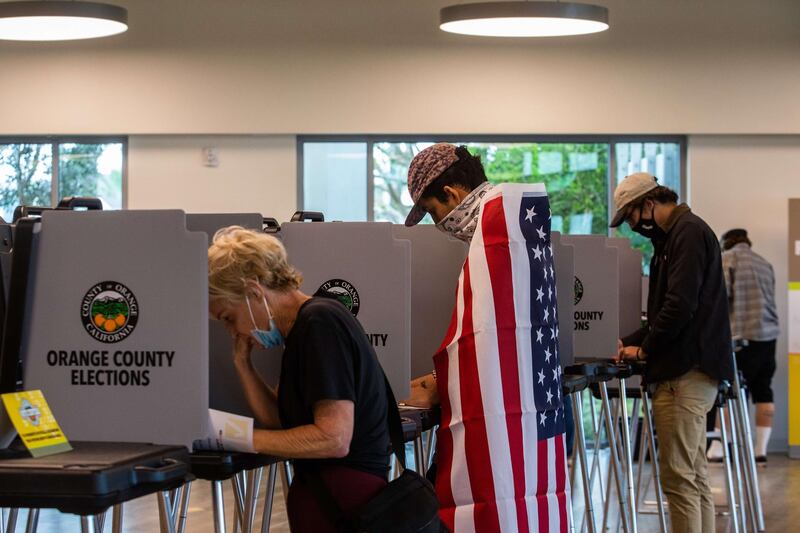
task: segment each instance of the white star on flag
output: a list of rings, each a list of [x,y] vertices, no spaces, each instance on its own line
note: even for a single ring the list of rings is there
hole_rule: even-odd
[[[548,288],[548,300],[551,301],[552,301],[553,291],[552,286],[551,286],[549,287]]]
[[[545,359],[548,364],[551,357],[552,357],[552,353],[549,350],[549,348],[545,348],[544,352],[546,357],[545,358]]]
[[[549,308],[545,307],[544,310],[544,321],[545,323],[548,322],[549,318],[550,311]]]
[[[552,266],[552,265],[549,267],[551,280],[554,279],[554,270]]]
[[[554,340],[556,338],[555,329],[556,328],[550,328],[551,336],[551,340]]]
[[[538,234],[540,239],[544,240],[546,236],[546,232],[544,230],[543,232],[543,227],[541,227],[536,230]]]
[[[556,381],[557,381],[558,377],[558,371],[555,367],[553,370],[553,380]]]
[[[531,222],[534,216],[535,218],[536,214],[533,206],[529,209],[526,209],[527,214],[525,218],[526,221]]]
[[[541,344],[542,342],[543,334],[541,328],[536,331],[537,337],[537,343]]]
[[[547,392],[546,390],[547,401],[549,404],[553,404],[552,403],[553,394],[552,394],[550,389],[548,388]]]
[[[546,413],[545,412],[541,412],[540,415],[540,425],[545,425],[546,415]]]
[[[543,384],[543,382],[545,378],[543,371],[538,372],[538,374],[539,379],[538,382],[539,384]]]
[[[543,253],[539,246],[538,245],[534,248],[532,248],[533,253],[534,251],[535,257],[536,259],[541,261],[542,259]]]
[[[537,298],[535,299],[539,302],[542,302],[543,300],[542,299],[544,295],[544,292],[542,287],[540,287],[540,288],[536,290],[537,294]]]

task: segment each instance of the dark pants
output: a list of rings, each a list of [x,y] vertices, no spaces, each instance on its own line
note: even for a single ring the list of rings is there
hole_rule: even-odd
[[[347,517],[352,516],[356,511],[375,497],[387,484],[386,479],[369,473],[345,467],[335,466],[328,466],[320,469],[320,476],[343,513]],[[316,497],[301,474],[295,478],[289,490],[287,504],[287,511],[291,533],[336,533],[335,527],[318,502]]]
[[[582,421],[576,421],[573,419],[572,402],[572,397],[567,395],[568,396],[564,396],[563,406],[565,419],[565,436],[567,455],[568,458],[572,456],[574,441],[575,423],[582,423]]]

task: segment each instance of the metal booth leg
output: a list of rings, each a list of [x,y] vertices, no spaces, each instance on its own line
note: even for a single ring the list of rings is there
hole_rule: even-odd
[[[7,533],[15,533],[18,516],[19,510],[18,508],[10,508],[9,510],[7,523],[6,524],[6,529]]]
[[[191,494],[192,482],[187,482],[183,487],[179,508],[179,514],[177,518],[176,533],[184,533],[188,516],[188,506]]]
[[[289,489],[291,485],[292,481],[292,474],[289,462],[287,461],[282,461],[280,464],[280,468],[279,472],[281,476],[281,480],[283,492],[284,501],[288,508],[288,499]]]
[[[223,488],[222,481],[216,480],[212,482],[212,497],[213,505],[214,527],[215,533],[225,533],[226,529],[225,512],[223,494]]]
[[[39,509],[29,509],[27,522],[26,529],[26,533],[36,533],[38,526],[39,513]]]
[[[113,512],[112,533],[122,533],[123,523],[123,504],[118,504],[113,507]]]
[[[583,398],[582,391],[577,391],[573,396],[573,417],[575,421],[576,445],[575,450],[577,453],[576,458],[580,460],[581,480],[582,480],[585,504],[585,515],[589,533],[595,533],[596,524],[592,499],[592,490],[589,481],[589,464],[586,451],[586,443],[582,419],[582,402]],[[573,462],[573,469],[578,468],[577,460]]]
[[[278,469],[278,465],[274,463],[269,466],[269,467],[265,497],[264,509],[262,517],[261,533],[268,533],[270,527],[272,510],[274,499],[274,493],[276,482],[276,477]]]
[[[80,516],[81,526],[81,533],[95,533],[96,529],[95,528],[97,524],[96,521],[96,517],[92,516]]]
[[[243,533],[251,533],[253,528],[254,521],[260,486],[263,473],[263,466],[248,472],[244,502],[244,510],[242,528]]]
[[[606,382],[600,382],[599,385],[603,405],[602,409],[605,418],[607,435],[609,440],[611,463],[616,488],[619,499],[620,517],[625,533],[630,533],[630,527],[627,509],[626,493],[623,488],[621,477],[621,473],[618,454],[618,445],[612,419],[612,415],[607,390]]]
[[[729,507],[729,516],[730,522],[733,526],[734,533],[739,533],[739,523],[736,499],[734,488],[735,483],[732,472],[730,452],[728,436],[727,423],[724,416],[724,410],[722,406],[724,402],[720,402],[718,409],[718,417],[719,421],[723,452],[723,459],[725,472],[726,488]]]
[[[740,452],[738,443],[737,426],[733,414],[734,404],[734,400],[730,398],[727,401],[727,411],[729,415],[729,436],[731,444],[731,452],[735,484],[735,488],[737,497],[739,518],[742,529],[746,532],[747,528],[746,505],[744,494],[742,475],[742,469],[740,461]]]
[[[628,508],[630,515],[630,520],[631,532],[638,533],[633,473],[633,460],[631,450],[631,442],[629,430],[629,422],[627,406],[626,387],[626,383],[625,379],[619,379],[619,401],[621,409],[622,423],[622,430],[623,448],[625,464],[625,469],[627,476],[627,498]]]
[[[660,468],[658,462],[657,450],[655,444],[655,433],[650,408],[650,404],[648,394],[645,387],[641,387],[642,403],[642,409],[645,426],[645,431],[648,435],[650,457],[656,494],[657,505],[658,509],[660,529],[662,533],[667,533],[667,527],[665,501],[660,478]]]
[[[157,495],[159,512],[160,532],[163,533],[175,533],[175,524],[173,520],[173,516],[170,511],[172,507],[170,499],[170,491],[159,491]]]
[[[739,434],[741,461],[745,482],[745,490],[747,494],[751,521],[750,525],[754,531],[764,531],[763,509],[761,501],[751,432],[748,413],[747,398],[738,384],[738,374],[735,380],[736,398],[734,402],[733,409]]]
[[[427,471],[425,461],[424,445],[423,440],[422,432],[420,431],[415,437],[413,443],[414,448],[415,460],[417,471],[421,476],[425,476]]]

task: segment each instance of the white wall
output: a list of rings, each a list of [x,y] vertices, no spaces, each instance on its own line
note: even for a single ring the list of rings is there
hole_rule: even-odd
[[[130,136],[128,152],[128,207],[134,209],[152,209],[179,208],[189,212],[257,212],[283,221],[288,220],[296,209],[297,201],[296,138],[292,136]],[[220,165],[216,169],[203,166],[202,149],[209,146],[216,147]]]
[[[691,206],[718,234],[735,227],[746,227],[753,243],[753,249],[773,264],[776,276],[776,296],[782,329],[777,345],[778,368],[773,383],[777,411],[771,445],[772,450],[786,450],[788,441],[787,420],[787,363],[788,349],[786,329],[787,322],[788,258],[788,198],[800,198],[800,136],[690,136],[689,141],[689,185]]]
[[[438,8],[453,0],[336,0],[273,1],[165,0],[118,0],[130,9],[130,31],[108,39],[69,43],[3,43],[0,47],[0,134],[282,134],[309,133],[800,133],[800,58],[796,22],[800,16],[800,3],[795,0],[716,0],[692,1],[644,0],[602,0],[611,10],[612,30],[594,35],[555,39],[486,39],[442,33],[438,28]]]

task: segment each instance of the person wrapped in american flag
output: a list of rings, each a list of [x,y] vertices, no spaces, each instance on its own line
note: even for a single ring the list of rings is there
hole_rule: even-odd
[[[439,351],[434,356],[435,372],[416,381],[411,388],[417,394],[436,389],[427,401],[441,404],[442,420],[438,436],[436,488],[443,522],[454,532],[494,532],[567,531],[570,513],[564,433],[565,426],[558,347],[557,301],[554,260],[550,236],[550,208],[544,184],[488,184],[479,160],[462,147],[439,143],[420,152],[409,167],[409,190],[415,203],[405,225],[415,225],[429,212],[439,228],[471,244],[458,282],[456,304],[449,329]]]

